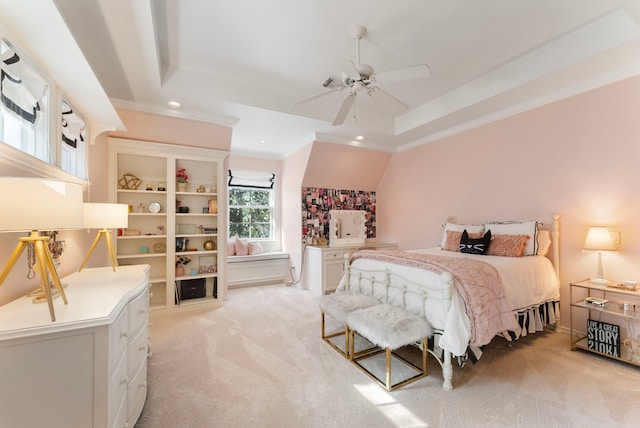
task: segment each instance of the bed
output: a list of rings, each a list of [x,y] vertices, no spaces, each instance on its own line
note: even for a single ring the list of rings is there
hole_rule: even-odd
[[[355,252],[345,262],[345,273],[337,290],[366,294],[424,317],[430,322],[436,332],[429,344],[429,351],[439,362],[443,371],[443,389],[452,389],[453,358],[462,365],[469,359],[476,361],[482,355],[482,347],[498,336],[513,340],[544,329],[546,325],[557,323],[559,319],[559,216],[554,214],[551,226],[547,227],[538,222],[489,222],[479,225],[445,223],[442,241],[438,247],[407,251],[362,249]],[[486,254],[473,254],[478,251]]]

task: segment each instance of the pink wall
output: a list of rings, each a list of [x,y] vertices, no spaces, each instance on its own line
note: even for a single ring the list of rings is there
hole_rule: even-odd
[[[120,109],[116,110],[127,130],[122,132],[118,131],[110,132],[110,136],[163,143],[205,148],[226,151],[230,151],[232,127],[172,117]]]
[[[401,249],[423,248],[438,245],[442,232],[440,224],[450,216],[460,222],[483,222],[487,220],[536,220],[550,223],[552,212],[561,214],[561,236],[560,240],[562,313],[568,314],[568,282],[595,276],[596,254],[582,252],[582,245],[589,225],[606,225],[621,232],[621,244],[618,252],[603,254],[605,275],[613,280],[640,279],[640,198],[636,197],[640,184],[640,121],[636,118],[640,108],[640,78],[632,78],[588,93],[564,100],[394,155],[378,189],[378,239],[397,242]],[[562,324],[568,326],[568,317],[564,316]]]
[[[377,189],[383,173],[391,157],[391,153],[380,152],[353,146],[348,146],[316,141],[312,146],[308,164],[304,176],[301,187],[318,187],[340,189],[354,189],[368,191],[373,191]]]
[[[291,276],[292,282],[297,282],[296,286],[300,287],[302,276],[302,254],[301,231],[300,225],[301,217],[300,190],[302,186],[302,181],[309,161],[312,145],[309,144],[286,158],[283,162],[282,177],[282,219],[283,241],[283,250],[289,252],[290,256],[290,263],[293,269]]]

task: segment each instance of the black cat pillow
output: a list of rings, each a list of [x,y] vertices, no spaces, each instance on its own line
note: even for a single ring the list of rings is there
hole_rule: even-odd
[[[473,239],[469,238],[466,228],[462,234],[460,242],[460,252],[464,253],[473,254],[486,255],[488,250],[491,239],[491,230],[487,231],[481,238]]]

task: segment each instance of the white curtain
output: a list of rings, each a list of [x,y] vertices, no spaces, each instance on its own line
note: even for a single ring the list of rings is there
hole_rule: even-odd
[[[228,170],[229,179],[227,184],[231,187],[245,187],[249,188],[272,189],[274,185],[276,176],[275,173],[241,170],[234,170]]]
[[[10,111],[15,114],[21,119],[33,125],[38,118],[40,110],[40,102],[45,93],[47,87],[47,83],[11,49],[7,49],[2,55],[0,59],[0,95],[2,104]]]

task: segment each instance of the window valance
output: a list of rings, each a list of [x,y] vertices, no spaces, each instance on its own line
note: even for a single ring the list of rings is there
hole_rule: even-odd
[[[233,187],[240,187],[264,189],[273,189],[276,177],[275,173],[263,172],[258,171],[238,170],[228,170],[228,186]]]

